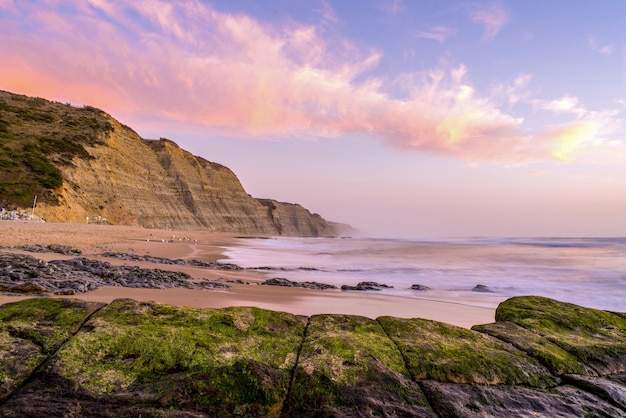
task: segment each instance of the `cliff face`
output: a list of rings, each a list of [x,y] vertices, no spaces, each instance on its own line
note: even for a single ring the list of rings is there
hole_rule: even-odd
[[[339,234],[338,225],[330,223],[299,205],[256,199],[247,194],[233,172],[228,168],[193,155],[177,146],[174,142],[164,139],[154,141],[141,139],[135,132],[104,113],[90,107],[105,128],[93,131],[91,140],[76,143],[81,152],[61,154],[53,149],[41,154],[60,174],[61,184],[53,188],[47,187],[37,205],[37,214],[51,222],[85,222],[87,218],[104,217],[109,223],[136,225],[152,228],[195,229],[228,232],[296,236],[325,236]],[[37,137],[40,150],[50,141],[76,141],[56,128],[64,125],[72,113],[82,111],[66,105],[37,100],[39,104],[38,112],[45,116],[39,121],[29,121],[29,126],[46,134]],[[14,137],[14,142],[25,141],[20,135],[20,115],[14,109],[20,106],[29,109],[35,99],[28,98],[11,102],[10,113],[0,114],[6,132]],[[5,104],[16,96],[2,91]],[[7,199],[0,190],[0,205]]]

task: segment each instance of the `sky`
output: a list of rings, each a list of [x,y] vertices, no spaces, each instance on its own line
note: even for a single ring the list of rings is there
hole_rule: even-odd
[[[104,110],[148,139],[169,138],[191,153],[232,168],[250,195],[298,203],[332,221],[348,223],[369,234],[404,237],[529,236],[626,236],[626,0],[478,1],[410,0],[29,0],[0,0],[0,89],[77,105],[90,105]]]

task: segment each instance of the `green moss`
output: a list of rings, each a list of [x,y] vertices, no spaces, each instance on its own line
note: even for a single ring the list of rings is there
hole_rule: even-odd
[[[103,305],[68,299],[33,298],[0,306],[0,329],[20,338],[28,340],[41,347],[44,353],[49,353],[55,349],[59,343],[70,337],[93,311]]]
[[[282,402],[304,330],[304,324],[301,318],[289,314],[253,308],[206,309],[181,308],[153,303],[143,303],[127,300],[116,300],[93,316],[85,327],[90,331],[77,335],[57,353],[63,376],[75,381],[83,387],[103,395],[114,396],[128,392],[139,393],[149,402],[177,409],[187,406],[210,413],[216,408],[245,410],[254,417]]]
[[[6,304],[0,306],[0,400],[4,398],[31,374],[36,367],[40,364],[80,327],[83,321],[96,309],[102,305],[73,300],[49,299],[34,298]]]
[[[555,386],[557,382],[542,365],[522,352],[501,341],[474,331],[438,322],[422,319],[406,319],[387,317],[382,317],[378,319],[392,340],[396,343],[407,363],[407,367],[414,380],[434,379],[443,382],[479,384],[500,384],[521,385],[541,388]]]
[[[496,323],[476,326],[472,327],[473,330],[490,335],[515,346],[537,360],[551,371],[554,375],[571,374],[577,374],[584,375],[595,374],[595,372],[570,353],[536,333],[521,327],[511,322],[498,322]]]
[[[500,304],[496,311],[496,321],[510,321],[539,335],[557,345],[577,358],[580,362],[602,374],[607,374],[623,372],[626,362],[626,320],[623,316],[608,312],[587,308],[542,297],[515,297]]]
[[[400,353],[395,345],[387,336],[378,322],[364,317],[348,315],[318,315],[311,317],[304,343],[301,349],[298,365],[296,369],[288,403],[288,416],[316,416],[325,408],[332,408],[348,415],[359,416],[385,416],[390,413],[397,414],[397,408],[424,408],[426,403],[419,389],[410,381],[410,377]]]

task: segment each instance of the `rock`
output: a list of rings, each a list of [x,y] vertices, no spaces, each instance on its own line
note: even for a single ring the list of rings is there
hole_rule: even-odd
[[[359,282],[356,286],[342,285],[340,290],[353,290],[362,291],[373,290],[377,291],[386,288],[394,288],[388,285],[370,281],[365,281],[363,282]]]
[[[492,293],[494,291],[488,287],[488,286],[480,284],[478,284],[471,290],[474,292]]]
[[[52,252],[61,254],[66,255],[82,255],[82,250],[67,245],[55,244],[46,245],[36,244],[28,244],[30,245],[17,246],[13,248],[15,248],[30,252],[41,253],[47,253]]]
[[[76,332],[87,317],[104,305],[99,303],[65,299],[43,299],[28,299],[13,303],[8,303],[0,306],[0,375],[2,379],[0,383],[0,403],[25,381],[38,366],[42,363],[61,345]]]
[[[626,374],[620,362],[626,347],[625,316],[536,297],[520,297],[501,302],[496,314],[497,323],[477,326],[470,330],[423,319],[380,317],[376,320],[352,315],[316,315],[309,318],[255,308],[198,309],[119,299],[106,306],[68,299],[34,298],[0,306],[0,416],[8,418],[30,416],[153,416],[157,417],[258,416],[304,417],[323,416],[349,416],[568,417],[573,416],[626,417]],[[81,268],[98,268],[98,263],[87,259],[73,259]],[[162,273],[152,272],[154,285],[162,285]],[[64,274],[67,267],[59,266],[57,274]],[[25,258],[20,268],[31,263]]]
[[[624,412],[588,393],[570,386],[564,386],[548,391],[541,391],[518,386],[490,386],[449,384],[432,381],[426,381],[419,383],[437,414],[442,417],[528,417],[532,416],[545,417],[617,417],[624,416]]]
[[[293,417],[344,416],[371,416],[436,417],[418,385],[411,380],[401,355],[396,346],[391,342],[378,322],[364,317],[347,315],[314,315],[310,320],[300,355],[289,397],[286,402],[285,416]]]
[[[617,381],[605,378],[574,375],[564,375],[563,378],[565,382],[582,389],[593,394],[626,411],[626,385]]]
[[[242,268],[234,264],[213,262],[207,262],[199,260],[191,260],[173,259],[175,260],[159,257],[155,257],[147,255],[138,255],[119,252],[104,252],[102,255],[103,257],[120,259],[125,260],[146,262],[158,264],[175,265],[188,265],[196,267],[223,270],[242,270]]]
[[[0,416],[19,416],[25,409],[38,407],[40,416],[45,414],[47,404],[63,411],[71,410],[79,400],[82,408],[80,416],[159,416],[179,411],[177,416],[263,416],[280,409],[286,395],[290,377],[304,333],[305,319],[293,315],[253,308],[203,309],[183,308],[118,299],[93,315],[84,326],[87,332],[78,333],[59,350],[46,365],[45,370],[0,408]]]
[[[332,289],[336,289],[337,287],[333,285],[323,283],[306,281],[304,282],[297,282],[293,281],[283,278],[272,278],[268,279],[261,283],[261,285],[281,286],[286,287],[290,287],[305,288],[319,290]]]
[[[413,284],[411,287],[412,290],[423,291],[431,290],[431,288],[427,286],[419,284]]]
[[[145,269],[135,266],[114,266],[107,262],[79,257],[67,260],[54,260],[47,263],[30,256],[0,252],[0,291],[19,293],[52,293],[63,295],[82,293],[95,289],[101,286],[121,286],[135,288],[154,288],[159,289],[176,288],[203,289],[207,290],[229,288],[227,284],[204,279],[198,282],[186,273],[156,269]]]
[[[626,319],[619,315],[609,312],[586,308],[576,305],[557,301],[548,298],[535,296],[511,298],[501,303],[496,310],[496,322],[509,321],[543,337],[569,353],[586,366],[594,370],[596,374],[605,375],[623,373],[626,369]],[[550,354],[546,354],[546,359],[550,358]]]
[[[404,319],[384,316],[378,319],[386,332],[399,348],[407,364],[407,368],[414,380],[435,380],[454,383],[488,385],[521,385],[529,387],[544,388],[557,386],[558,381],[544,366],[523,352],[495,338],[473,331],[439,322],[422,319]]]
[[[511,322],[506,321],[489,324],[474,326],[472,329],[492,336],[509,343],[533,357],[549,369],[551,373],[558,376],[564,374],[569,373],[589,375],[597,375],[597,373],[574,355],[565,350],[555,343],[550,341],[541,335]]]

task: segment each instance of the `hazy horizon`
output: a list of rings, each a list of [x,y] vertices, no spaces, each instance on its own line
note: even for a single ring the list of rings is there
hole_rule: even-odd
[[[185,2],[104,0],[30,1],[0,0],[0,89],[74,104],[97,106],[134,129],[144,138],[169,138],[191,153],[232,168],[250,195],[300,204],[329,220],[349,224],[366,233],[386,237],[585,237],[626,236],[626,89],[625,2],[613,0],[600,3],[558,0],[547,3],[506,1],[433,1],[374,0],[362,2],[322,0],[211,1],[191,0]]]

